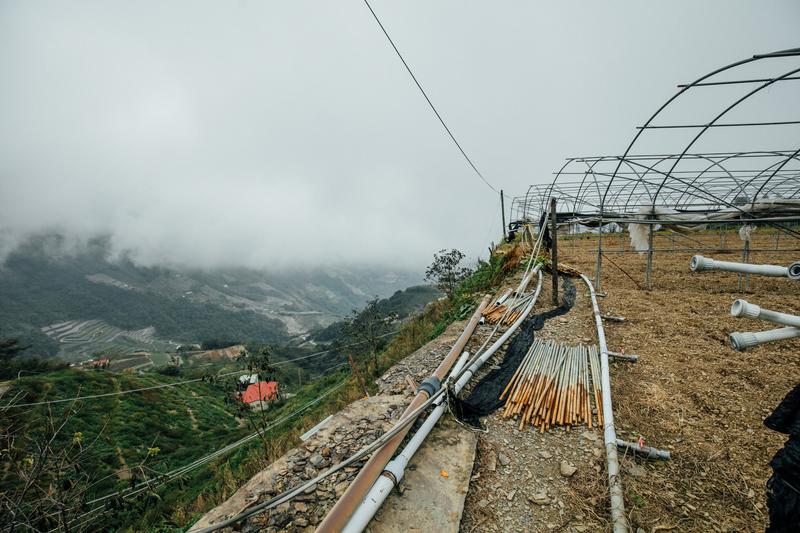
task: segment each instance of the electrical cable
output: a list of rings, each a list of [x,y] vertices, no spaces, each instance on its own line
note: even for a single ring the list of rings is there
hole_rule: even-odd
[[[31,407],[100,398],[153,390],[177,386],[204,381],[206,378],[196,378],[194,379],[146,387],[113,392],[67,398],[34,402],[3,405],[0,409],[27,407]],[[272,364],[272,366],[278,366],[323,355],[335,351],[369,342],[365,340],[350,344],[317,352],[307,355],[291,359],[282,360]],[[225,377],[243,372],[243,370],[228,372],[219,374],[212,377]],[[399,330],[375,337],[377,339],[397,334]]]
[[[253,440],[266,432],[291,419],[341,388],[346,384],[348,380],[344,380],[316,398],[308,402],[294,411],[285,415],[274,421],[260,431],[254,433],[181,467],[160,475],[140,482],[132,488],[120,490],[86,502],[84,505],[90,505],[102,502],[115,497],[131,497],[145,491],[165,484],[196,468],[205,464]],[[102,504],[93,508],[72,520],[67,525],[94,513],[106,506]],[[59,530],[57,528],[48,533]]]
[[[364,0],[373,17],[381,29],[394,50],[432,110],[446,131],[453,142],[459,150],[470,166],[482,181],[493,191],[498,194],[501,192],[493,186],[489,182],[477,168],[456,139],[451,131],[437,110],[397,47],[368,1]]]

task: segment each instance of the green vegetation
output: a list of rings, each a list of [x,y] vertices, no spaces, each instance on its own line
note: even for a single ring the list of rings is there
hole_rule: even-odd
[[[73,248],[57,235],[43,235],[29,240],[14,250],[0,267],[0,321],[5,336],[17,338],[31,347],[26,354],[48,357],[57,355],[66,345],[42,332],[41,328],[70,321],[81,323],[99,321],[105,323],[100,329],[100,337],[115,339],[109,346],[96,342],[94,347],[79,347],[82,353],[113,351],[117,343],[120,353],[133,347],[147,349],[144,328],[154,327],[153,341],[171,341],[197,344],[208,339],[241,339],[279,344],[290,340],[283,319],[288,316],[305,328],[312,329],[329,324],[335,318],[363,305],[368,295],[377,294],[383,296],[419,281],[419,277],[406,272],[388,273],[363,268],[341,269],[292,270],[280,273],[238,268],[203,271],[141,266],[125,256],[112,257],[108,239],[98,238]],[[77,337],[92,341],[89,328]],[[132,335],[115,337],[113,327]]]
[[[0,275],[0,299],[4,302],[0,309],[0,323],[4,324],[8,334],[15,336],[32,345],[31,353],[53,356],[58,350],[57,343],[42,333],[39,328],[62,321],[81,317],[101,319],[121,329],[134,330],[154,326],[159,337],[194,341],[222,337],[245,338],[267,342],[278,342],[287,339],[284,323],[250,311],[230,311],[211,305],[197,303],[179,298],[172,298],[154,293],[125,290],[87,280],[80,261],[54,261],[44,256],[31,254],[13,254],[6,261],[6,275]]]
[[[462,282],[472,274],[472,270],[467,267],[462,266],[461,263],[465,256],[462,252],[456,249],[452,249],[449,251],[443,249],[434,255],[434,260],[426,270],[426,280],[432,281],[448,298],[452,298],[453,294]]]
[[[228,393],[232,378],[214,379],[137,393],[52,405],[50,410],[43,406],[0,410],[0,430],[25,428],[12,445],[3,443],[10,451],[0,457],[0,493],[11,494],[20,484],[19,468],[25,468],[35,443],[48,436],[49,427],[44,421],[74,410],[55,440],[62,449],[74,449],[94,443],[79,463],[86,478],[70,474],[70,497],[75,498],[75,486],[80,488],[76,502],[84,501],[129,487],[134,482],[186,465],[254,431],[247,421],[236,417],[238,407]],[[346,385],[299,415],[273,429],[263,441],[256,439],[164,486],[158,486],[132,500],[114,500],[91,527],[108,530],[137,531],[181,531],[211,507],[229,497],[245,480],[298,443],[298,436],[316,422],[363,395],[363,389],[349,375],[349,368],[331,369],[346,359],[337,347],[343,339],[335,338],[332,352],[281,366],[274,363],[308,354],[313,349],[288,346],[271,351],[273,377],[296,396],[273,405],[264,415],[263,426],[311,401],[345,380]],[[479,298],[515,268],[519,259],[498,256],[479,264],[475,272],[461,282],[450,298],[431,301],[421,313],[413,314],[411,303],[403,312],[410,316],[399,325],[399,333],[378,347],[378,369],[379,373],[438,335],[450,323],[469,314]],[[175,382],[238,368],[238,363],[224,360],[205,367],[171,365],[143,374],[65,369],[40,376],[22,377],[3,397],[4,403],[21,389],[26,392],[23,402],[96,394]],[[429,288],[394,294],[385,308],[393,312],[404,307],[407,298],[417,302],[432,295]],[[251,353],[262,353],[263,342],[245,343]],[[220,339],[240,337],[222,333]],[[56,474],[52,469],[45,477]]]
[[[376,304],[377,312],[386,317],[395,316],[400,319],[404,319],[421,310],[430,302],[440,296],[441,292],[435,288],[427,285],[420,285],[397,291],[388,298],[378,300]],[[327,342],[342,338],[346,324],[345,321],[339,321],[314,333],[313,339],[319,342]]]

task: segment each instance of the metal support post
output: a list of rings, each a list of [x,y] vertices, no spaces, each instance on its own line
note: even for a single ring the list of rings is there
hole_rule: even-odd
[[[550,205],[551,219],[551,235],[552,239],[551,258],[552,293],[552,303],[555,307],[559,304],[558,291],[558,264],[557,243],[558,239],[557,230],[557,218],[556,207],[557,199],[551,197]]]

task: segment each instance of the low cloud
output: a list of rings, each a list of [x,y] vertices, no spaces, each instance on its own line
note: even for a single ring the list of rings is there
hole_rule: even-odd
[[[272,268],[356,263],[421,269],[439,248],[459,247],[474,259],[500,234],[499,198],[476,178],[443,131],[362,5],[355,3],[136,3],[86,2],[81,4],[12,2],[0,6],[0,255],[31,234],[55,231],[77,240],[108,234],[115,250],[129,250],[139,262],[186,264],[198,267],[237,265]],[[453,131],[489,180],[512,195],[524,192],[530,182],[545,182],[567,154],[620,152],[634,124],[659,103],[662,93],[684,78],[754,52],[780,48],[776,30],[758,38],[765,42],[741,44],[741,31],[708,35],[701,15],[684,21],[673,7],[628,14],[680,19],[680,26],[642,24],[650,32],[669,32],[670,47],[662,47],[656,34],[638,41],[639,26],[598,34],[606,9],[569,17],[562,7],[533,8],[519,4],[517,16],[499,15],[494,6],[377,3],[377,9]],[[793,18],[751,6],[731,15],[731,29],[763,24],[752,17],[773,17],[775,24],[789,23]],[[619,58],[612,70],[618,86],[599,84],[585,76],[611,56]],[[653,52],[657,71],[643,76],[645,65],[630,63],[632,42]],[[686,54],[697,55],[700,41],[719,43],[716,48],[687,68]],[[603,136],[585,126],[603,124]]]

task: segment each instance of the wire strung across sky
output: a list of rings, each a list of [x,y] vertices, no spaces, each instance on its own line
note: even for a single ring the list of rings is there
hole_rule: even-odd
[[[408,64],[400,52],[368,1],[369,0],[363,0],[391,45],[427,102],[453,142],[459,150],[470,166],[478,176],[490,189],[499,194],[500,191],[489,182],[478,169],[466,153],[449,128],[421,85]]]

